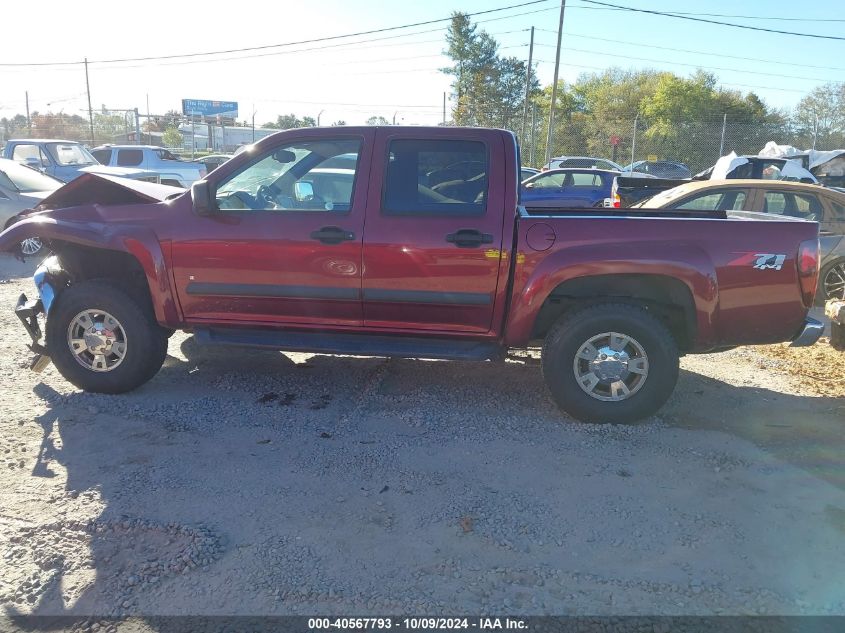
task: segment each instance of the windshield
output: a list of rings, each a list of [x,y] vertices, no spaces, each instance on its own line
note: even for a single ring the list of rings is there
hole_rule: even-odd
[[[14,163],[4,161],[0,169],[0,183],[15,189],[20,193],[27,193],[47,191],[53,191],[65,184],[60,181],[28,167]]]
[[[58,164],[63,166],[74,165],[94,165],[98,163],[92,154],[83,146],[79,144],[67,143],[49,143],[47,148],[53,158]]]

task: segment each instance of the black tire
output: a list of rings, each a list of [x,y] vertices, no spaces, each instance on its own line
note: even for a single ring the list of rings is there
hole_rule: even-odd
[[[603,303],[565,314],[552,326],[545,339],[542,351],[542,368],[544,378],[555,402],[564,412],[581,421],[599,423],[629,423],[651,416],[659,410],[671,395],[677,381],[679,368],[679,356],[676,341],[664,324],[641,307],[627,304]],[[640,386],[625,399],[617,401],[602,401],[589,394],[579,385],[574,366],[577,354],[582,345],[594,337],[609,331],[623,334],[635,340],[644,350],[648,364],[647,373]]]
[[[72,384],[85,391],[114,394],[130,391],[145,383],[155,375],[161,367],[166,356],[168,340],[166,334],[149,311],[140,306],[138,302],[108,280],[90,280],[71,285],[60,294],[51,307],[46,323],[46,344],[52,360],[61,375]],[[68,339],[68,329],[75,317],[85,310],[102,311],[109,313],[119,322],[126,335],[126,350],[122,361],[109,371],[95,371],[82,364],[71,349]]]
[[[825,283],[826,278],[835,267],[841,267],[845,266],[845,259],[838,259],[829,263],[823,267],[820,273],[816,298],[816,306],[822,306],[830,299],[836,299],[845,300],[845,292],[840,292],[837,294],[829,297],[826,292]]]

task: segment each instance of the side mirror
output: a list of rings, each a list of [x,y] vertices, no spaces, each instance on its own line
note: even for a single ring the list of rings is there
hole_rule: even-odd
[[[214,206],[211,197],[211,190],[207,181],[200,180],[193,183],[191,187],[191,196],[194,210],[197,215],[204,216],[209,215],[213,212]]]
[[[314,196],[313,183],[306,181],[298,181],[294,183],[294,191],[295,197],[298,202],[313,200]]]

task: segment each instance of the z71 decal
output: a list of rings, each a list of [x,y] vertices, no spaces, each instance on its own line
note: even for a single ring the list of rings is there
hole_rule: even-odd
[[[780,271],[786,258],[786,254],[774,254],[759,253],[755,254],[756,260],[753,267],[755,269],[762,270],[771,269]]]

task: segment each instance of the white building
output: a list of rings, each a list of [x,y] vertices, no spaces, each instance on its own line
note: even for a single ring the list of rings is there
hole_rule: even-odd
[[[232,152],[240,146],[250,144],[278,131],[274,129],[245,127],[234,127],[197,123],[185,123],[179,126],[179,130],[183,137],[183,147],[187,150],[191,150],[193,145],[193,150],[208,150],[218,152]]]

